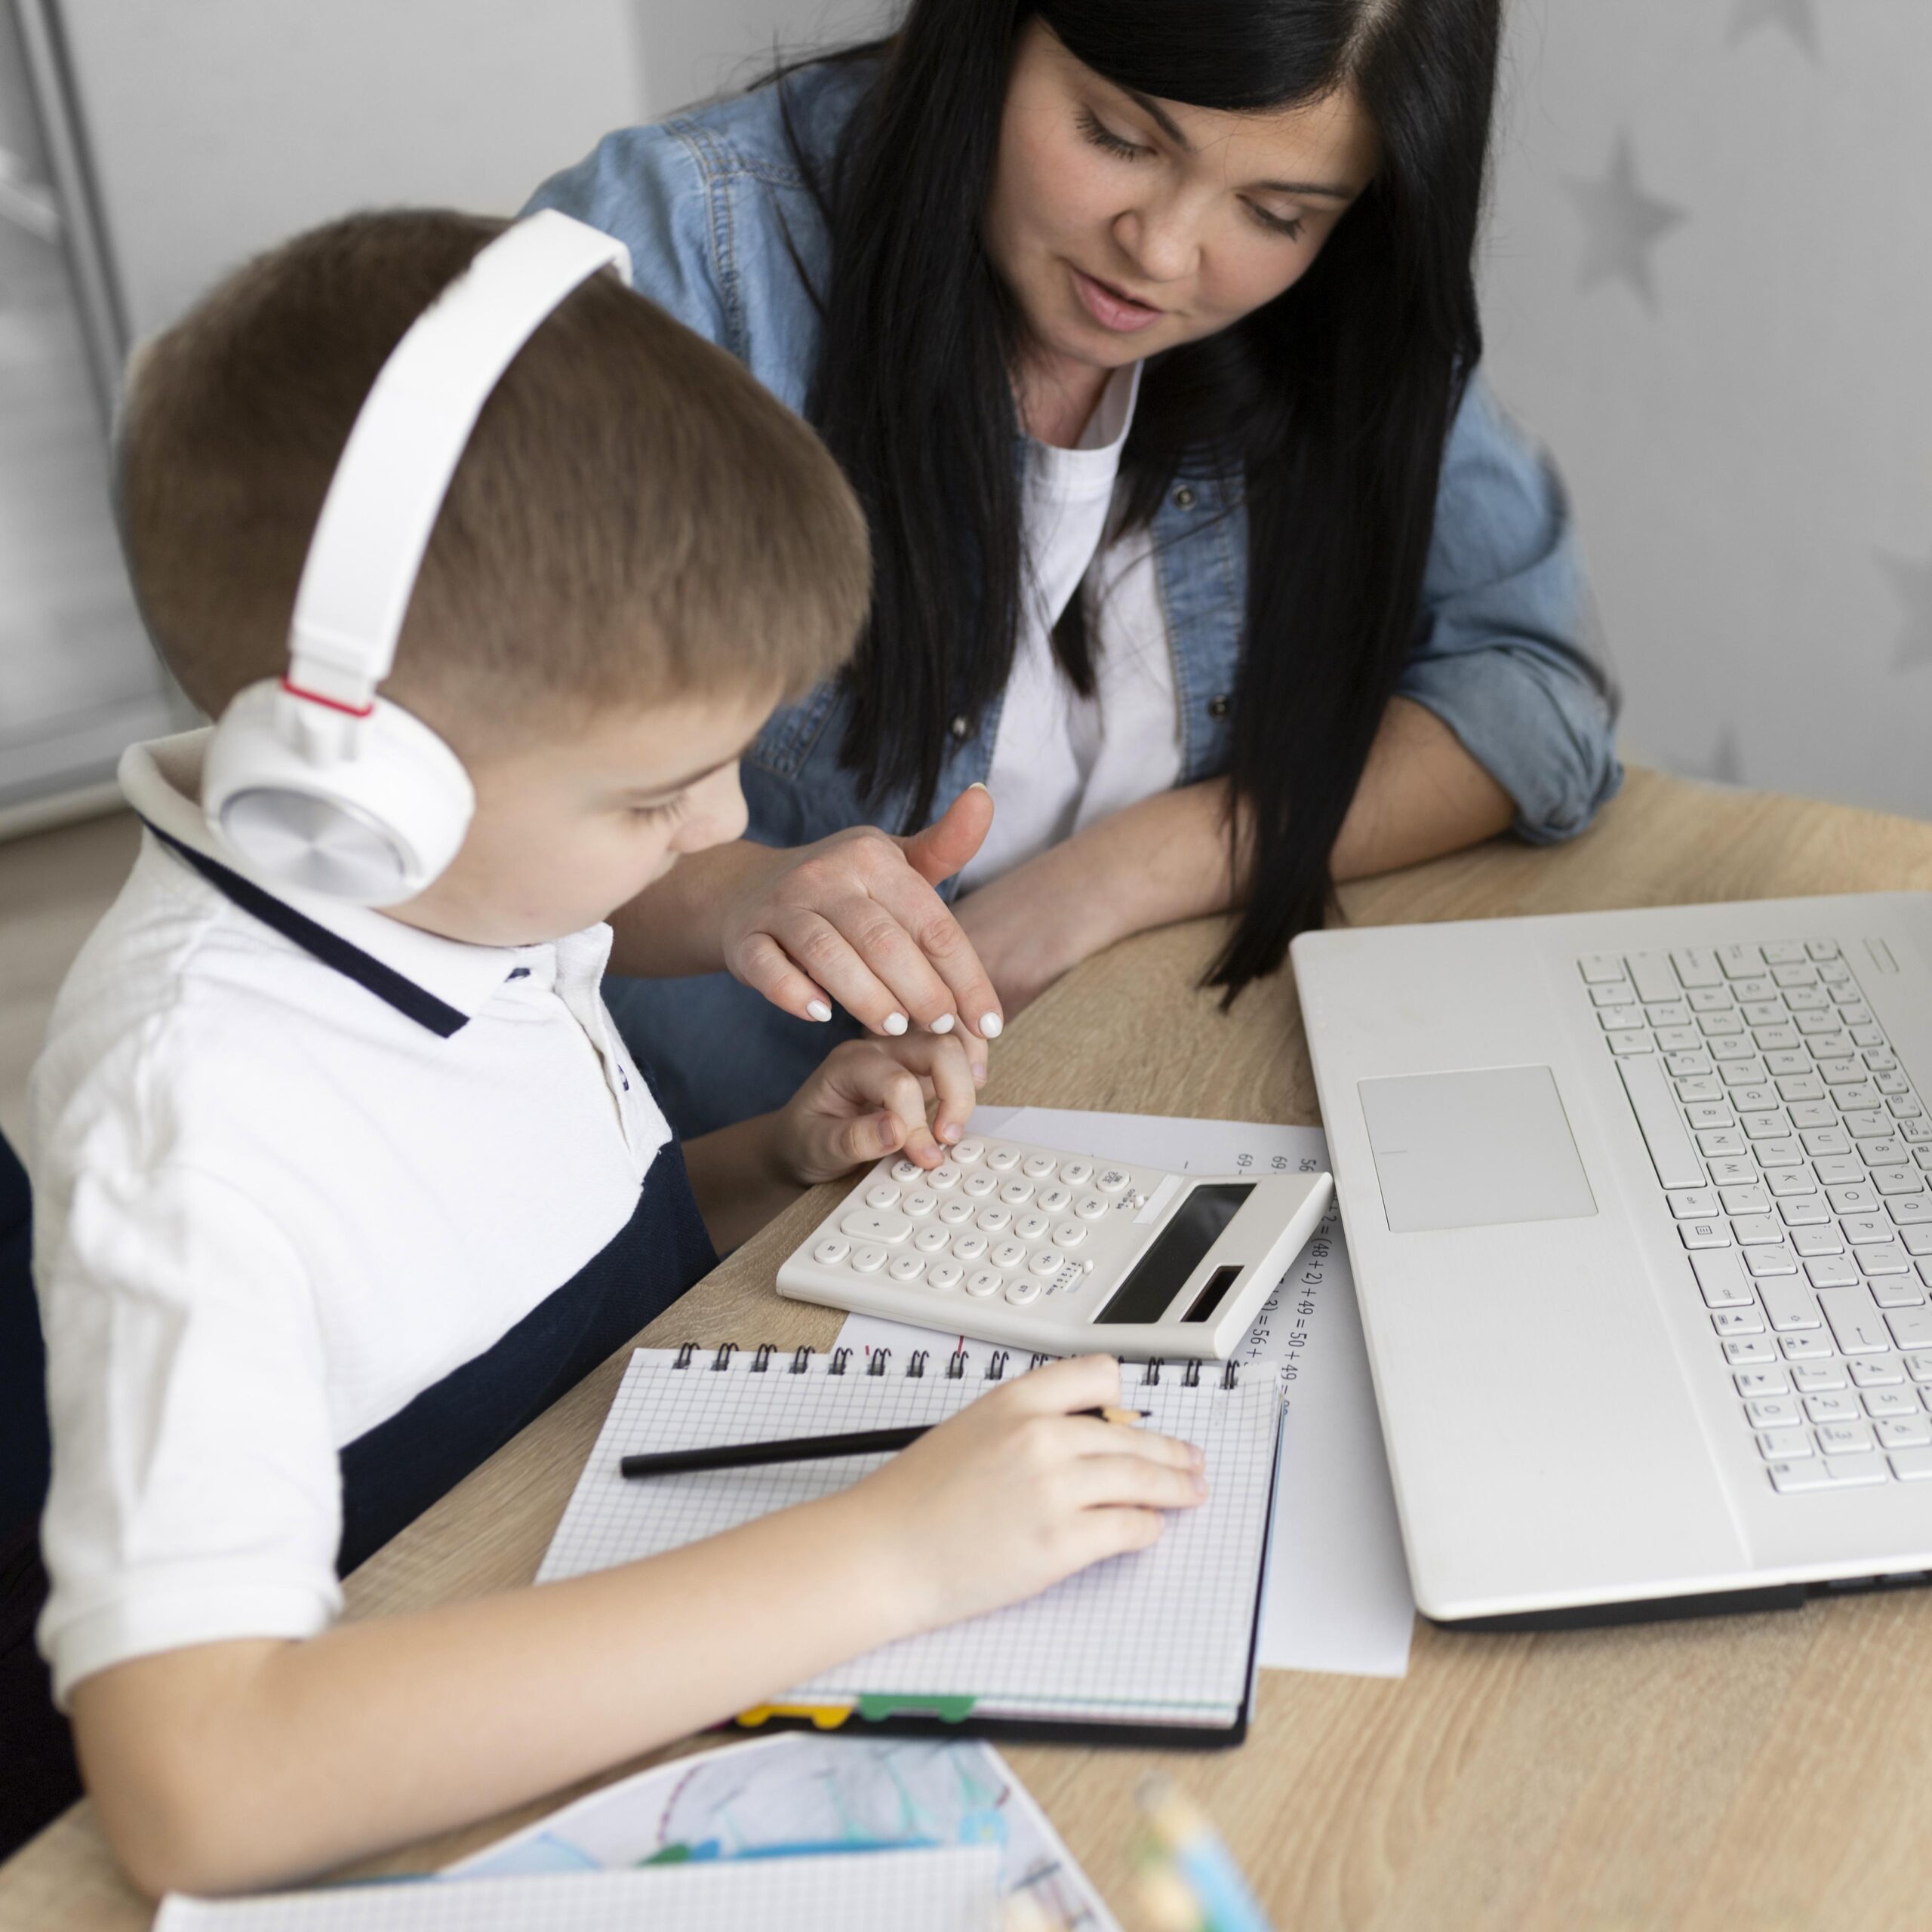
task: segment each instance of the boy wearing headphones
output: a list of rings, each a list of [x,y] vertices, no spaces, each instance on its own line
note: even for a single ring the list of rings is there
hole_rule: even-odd
[[[518,1803],[755,1703],[876,1644],[1011,1600],[1159,1534],[1161,1511],[1199,1500],[1195,1452],[1073,1414],[1114,1398],[1118,1370],[1105,1358],[1057,1364],[983,1399],[849,1491],[642,1564],[413,1616],[338,1628],[338,1578],[648,1321],[795,1189],[895,1149],[930,1167],[971,1112],[974,1069],[958,1031],[843,1046],[783,1110],[678,1149],[601,1002],[608,917],[678,859],[743,832],[736,759],[775,704],[828,675],[848,653],[867,604],[863,520],[829,456],[737,365],[603,272],[622,250],[555,214],[516,227],[429,213],[358,217],[305,236],[241,271],[148,353],[127,411],[122,484],[131,571],[167,662],[217,728],[130,751],[122,782],[148,830],[134,872],[64,988],[34,1080],[32,1161],[56,1454],[42,1539],[52,1586],[38,1633],[106,1830],[144,1887],[217,1890],[281,1880]]]

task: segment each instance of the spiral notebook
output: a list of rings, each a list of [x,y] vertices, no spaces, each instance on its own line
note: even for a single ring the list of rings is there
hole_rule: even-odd
[[[809,1722],[825,1729],[857,1720],[908,1730],[943,1725],[980,1733],[1232,1744],[1244,1736],[1256,1672],[1256,1641],[1282,1419],[1280,1377],[1273,1368],[1199,1364],[1129,1365],[1124,1400],[1151,1414],[1146,1426],[1197,1443],[1204,1451],[1210,1497],[1198,1510],[1174,1513],[1157,1546],[1095,1565],[1023,1603],[876,1649],[804,1684],[739,1722]],[[744,1353],[728,1345],[715,1350],[637,1350],[537,1576],[540,1584],[657,1554],[849,1485],[884,1460],[869,1456],[626,1481],[618,1465],[626,1454],[938,1423],[1026,1364],[996,1350],[980,1365],[915,1350],[903,1364],[881,1351],[862,1367],[850,1351]]]

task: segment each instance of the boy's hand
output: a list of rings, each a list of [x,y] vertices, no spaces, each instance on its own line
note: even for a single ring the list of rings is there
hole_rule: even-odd
[[[897,1036],[912,1026],[944,1033],[958,1024],[980,1040],[996,1036],[1004,1023],[1001,1004],[971,943],[934,887],[965,865],[978,850],[992,822],[992,800],[983,786],[964,792],[939,820],[915,835],[900,838],[872,827],[855,828],[806,847],[774,852],[724,909],[721,937],[728,969],[781,1008],[801,1017],[828,1020],[835,1000],[875,1033]]]
[[[976,1072],[966,1044],[955,1036],[924,1035],[886,1041],[853,1041],[835,1048],[773,1120],[776,1137],[772,1157],[785,1177],[810,1185],[832,1179],[895,1152],[928,1169],[941,1164],[951,1143],[960,1139],[976,1103]],[[929,1125],[928,1103],[937,1103]]]
[[[1121,1401],[1119,1364],[1110,1356],[1083,1356],[1046,1366],[976,1401],[845,1493],[851,1507],[872,1514],[865,1528],[884,1537],[883,1555],[909,1593],[905,1611],[918,1629],[983,1613],[1030,1595],[1097,1561],[1151,1546],[1164,1529],[1163,1511],[1196,1506],[1207,1494],[1198,1449],[1175,1439],[1074,1413]]]

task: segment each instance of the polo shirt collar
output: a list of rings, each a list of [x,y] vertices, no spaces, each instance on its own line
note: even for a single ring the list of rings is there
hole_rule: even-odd
[[[202,770],[211,731],[206,728],[130,746],[119,761],[118,782],[131,807],[152,829],[224,891],[221,873],[247,889],[227,894],[288,937],[445,1037],[475,1015],[509,977],[551,949],[472,945],[422,931],[372,909],[272,884],[217,846],[198,801]],[[334,939],[334,947],[312,944],[300,929],[303,922]],[[297,918],[284,922],[272,916],[275,905],[288,909]]]

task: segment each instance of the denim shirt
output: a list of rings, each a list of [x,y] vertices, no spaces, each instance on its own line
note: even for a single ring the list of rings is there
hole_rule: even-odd
[[[1478,377],[1472,382],[1447,442],[1414,650],[1398,689],[1441,719],[1515,801],[1515,830],[1528,841],[1549,843],[1580,832],[1619,784],[1611,684],[1584,642],[1587,597],[1561,481],[1506,420]],[[826,225],[791,149],[778,88],[769,87],[605,138],[585,161],[545,183],[530,205],[560,208],[622,239],[630,250],[636,288],[742,361],[776,397],[802,412],[818,355],[820,325],[811,289],[823,286],[829,251]],[[1193,475],[1176,481],[1153,520],[1157,575],[1171,652],[1185,785],[1226,773],[1246,605],[1247,525],[1238,475]],[[849,700],[832,681],[774,715],[742,768],[752,838],[778,846],[804,844],[862,822],[903,829],[903,799],[867,800],[857,775],[839,763]],[[719,986],[700,1014],[684,1010],[660,1032],[620,996],[612,1000],[632,1044],[655,1068],[674,1126],[713,1116],[681,1106],[678,1065],[691,1055],[691,1027],[721,1023],[769,1035],[771,1025]],[[832,63],[801,70],[784,84],[784,103],[808,153],[828,159],[875,67]],[[1000,720],[997,698],[978,718],[955,718],[934,811],[989,774]],[[668,990],[653,1003],[667,1014],[681,1004]]]

